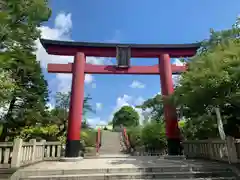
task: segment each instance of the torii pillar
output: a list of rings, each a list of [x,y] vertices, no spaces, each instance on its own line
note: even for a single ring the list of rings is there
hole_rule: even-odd
[[[180,135],[180,131],[178,125],[178,120],[176,110],[176,108],[166,102],[164,102],[164,111],[165,125],[168,148],[168,154],[171,155],[179,155],[181,154],[180,145],[180,140],[181,142]],[[167,97],[173,93],[174,89],[172,77],[172,67],[170,58],[169,54],[162,54],[159,58],[159,68],[161,73],[160,77],[161,83],[161,89],[163,98]]]
[[[84,92],[85,64],[85,57],[84,53],[79,52],[75,55],[72,70],[72,85],[71,92],[70,105],[68,123],[67,137],[66,146],[65,157],[79,157],[80,155],[81,148],[80,139],[81,127],[83,115]]]

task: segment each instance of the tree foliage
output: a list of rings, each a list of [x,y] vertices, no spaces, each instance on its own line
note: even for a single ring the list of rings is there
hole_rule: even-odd
[[[219,108],[223,118],[223,122],[228,134],[237,137],[237,125],[240,124],[240,114],[238,110],[240,106],[240,90],[239,92],[240,84],[240,35],[239,20],[237,20],[236,24],[233,25],[232,29],[216,32],[212,30],[211,35],[209,40],[204,42],[198,53],[188,63],[188,70],[182,74],[179,84],[171,98],[172,102],[182,110],[185,117],[190,118],[186,125],[192,127],[190,131],[194,134],[193,130],[197,132],[192,137],[205,138],[213,136],[212,132],[216,132],[216,116],[213,110]],[[206,137],[202,137],[203,132],[207,133]],[[219,135],[215,134],[215,138]],[[230,129],[234,130],[231,133]]]
[[[239,110],[240,102],[240,92],[239,92],[240,76],[240,19],[238,19],[231,29],[220,31],[211,30],[211,34],[209,40],[203,41],[202,45],[195,56],[187,61],[188,66],[188,70],[182,74],[174,93],[169,99],[185,119],[184,125],[181,129],[186,139],[196,139],[217,138],[219,137],[216,113],[214,110],[219,109],[223,120],[225,133],[236,137],[240,137],[239,129],[240,121],[240,114]],[[150,110],[150,119],[159,122],[163,117],[163,101],[160,94],[152,98],[151,98],[146,101],[139,107],[145,110]]]
[[[166,144],[165,127],[165,123],[163,122],[160,123],[153,121],[151,122],[150,122],[143,127],[142,134],[142,139],[144,146],[145,144],[145,149],[148,151],[156,151],[161,150],[166,148]]]
[[[41,127],[56,125],[58,129],[57,132],[58,133],[54,136],[58,137],[65,136],[66,134],[68,122],[69,113],[70,97],[70,92],[57,92],[55,98],[55,106],[54,108],[47,111],[48,112],[48,116],[40,123],[41,125]],[[88,96],[84,98],[83,112],[84,111],[81,129],[88,129],[90,128],[89,125],[85,119],[88,112],[93,112],[93,110],[91,106],[90,101],[91,100],[90,96]]]
[[[123,106],[119,111],[115,112],[112,123],[113,123],[113,128],[118,127],[121,125],[123,125],[125,127],[138,126],[139,124],[139,116],[138,112],[133,109],[132,107],[128,106]]]
[[[159,122],[153,121],[151,121],[142,126],[131,127],[127,129],[127,131],[129,138],[130,143],[132,148],[138,151],[139,149],[140,151],[143,150],[149,152],[158,152],[163,150],[166,149],[166,142],[164,122],[163,121]]]
[[[131,127],[127,128],[127,132],[129,140],[130,143],[132,148],[140,147],[143,146],[142,135],[142,127],[140,126],[133,126],[135,127]]]
[[[11,75],[9,71],[1,71],[0,74],[0,108],[6,109],[5,108],[7,107],[5,107],[7,103],[11,98],[13,94],[13,92],[15,88],[15,84],[12,78],[11,79]]]
[[[57,92],[55,97],[56,103],[54,108],[47,111],[47,114],[46,119],[40,122],[36,125],[26,126],[22,128],[19,136],[25,140],[33,139],[39,139],[37,140],[44,139],[50,141],[56,141],[60,140],[61,142],[65,143],[66,139],[67,123],[68,119],[69,107],[70,93],[58,92]],[[82,128],[81,135],[79,134],[81,138],[85,143],[86,146],[92,146],[95,144],[95,140],[96,134],[94,130],[90,128],[87,122],[83,120],[82,124]],[[91,106],[89,100],[92,99],[88,96],[87,96],[84,101],[84,105],[85,113],[89,112],[91,110]]]
[[[10,87],[11,93],[11,97],[5,101],[7,109],[6,110],[6,114],[1,121],[3,128],[0,138],[2,141],[9,135],[19,134],[21,127],[28,126],[43,120],[45,116],[45,106],[48,96],[47,84],[41,71],[40,63],[36,61],[35,46],[35,42],[40,36],[40,32],[38,29],[42,22],[48,20],[51,12],[47,5],[48,5],[46,0],[2,0],[1,5],[0,20],[1,24],[0,39],[0,63],[1,67],[0,71],[9,74],[9,75],[14,88]]]
[[[69,110],[70,102],[70,92],[57,92],[55,97],[56,103],[55,108],[51,110],[52,116],[56,118],[57,119],[53,119],[53,122],[59,124],[59,126],[66,124],[67,124]],[[83,120],[82,124],[83,128],[86,127],[88,127],[86,119],[87,113],[93,113],[94,111],[90,103],[91,98],[90,96],[86,96],[84,99],[83,106]]]
[[[48,20],[51,14],[51,11],[48,7],[48,0],[0,0],[0,21],[1,25],[0,30],[0,100],[0,109],[4,108],[5,113],[1,116],[0,133],[0,140],[11,140],[15,137],[19,136],[26,140],[34,138],[38,139],[55,140],[64,140],[66,134],[69,103],[70,98],[69,93],[57,93],[56,98],[56,105],[53,109],[49,109],[45,106],[48,99],[48,94],[47,83],[45,80],[39,63],[36,59],[36,40],[41,37],[39,27],[43,22]],[[91,98],[89,96],[84,98],[84,117],[86,117],[86,112],[93,111],[89,101]],[[88,128],[86,121],[83,121],[82,128]],[[86,137],[89,144],[88,132],[86,136],[81,137]]]

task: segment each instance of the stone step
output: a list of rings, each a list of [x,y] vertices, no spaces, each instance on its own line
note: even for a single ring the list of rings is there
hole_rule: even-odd
[[[213,177],[211,178],[189,178],[191,179],[187,178],[178,178],[177,180],[237,180],[237,178],[235,177]],[[75,178],[78,178],[76,177],[64,177],[64,179],[57,179],[60,180],[80,180]],[[159,179],[154,179],[157,180],[175,180],[177,179],[175,178],[163,178]],[[20,180],[49,180],[47,179],[32,179],[26,178],[28,179],[21,179],[20,177]],[[151,179],[144,179],[140,178],[142,179],[131,179],[134,180],[153,180]],[[9,180],[7,179],[2,179],[5,180]],[[92,179],[95,180],[97,179]],[[0,180],[2,180],[1,178]]]
[[[181,178],[179,179],[178,177],[178,180],[237,180],[237,178],[235,177],[220,177],[214,178],[214,177],[212,178],[190,178],[192,179],[186,178]],[[74,177],[64,177],[64,179],[57,179],[60,180],[79,180]],[[154,179],[157,180],[176,180],[176,178],[162,178],[160,179]],[[144,179],[140,178],[142,179],[131,179],[134,180],[153,180],[151,179]],[[26,179],[23,180],[33,180],[28,178]],[[39,180],[45,180],[46,179],[38,179]],[[7,179],[2,179],[5,180],[9,180]],[[2,180],[1,177],[0,180]],[[34,179],[34,180],[38,180],[36,179]],[[47,178],[46,180],[49,180]],[[22,180],[24,179],[19,179]],[[92,179],[95,180],[97,179]]]
[[[138,168],[120,168],[100,169],[80,169],[64,170],[64,172],[61,171],[63,170],[56,170],[55,173],[60,175],[62,174],[66,175],[77,174],[103,174],[126,173],[124,174],[133,173],[175,173],[180,172],[178,173],[199,172],[228,172],[232,173],[233,172],[230,168],[222,167],[190,167],[186,166],[181,167],[177,166],[172,166],[170,167],[158,167]],[[42,174],[40,175],[50,175],[51,171],[43,171],[38,173]],[[37,172],[32,172],[35,173]]]
[[[100,147],[99,151],[100,153],[109,154],[109,153],[112,154],[119,154],[121,152],[120,149],[116,149],[106,148],[108,149],[105,148],[101,149]]]
[[[152,173],[165,172],[169,172],[173,173],[178,172],[182,173],[187,172],[187,173],[190,172],[233,172],[230,168],[222,167],[190,167],[186,166],[181,167],[177,166],[175,166],[170,167],[155,167],[149,168],[151,167],[145,168],[121,168],[101,169],[81,169],[65,170],[64,173],[65,175],[70,174],[92,174],[96,173],[98,174],[102,173],[102,174],[121,173],[148,173],[148,172]],[[41,173],[47,173],[51,173],[51,171],[46,171]],[[60,174],[63,172],[59,171],[59,175]],[[57,172],[57,171],[58,170],[54,171]]]
[[[105,159],[107,158],[110,159],[108,158],[112,159],[125,158],[130,156],[123,153],[119,154],[120,153],[116,154],[110,153],[111,154],[108,153],[104,154],[98,153],[100,154],[96,154],[95,156],[87,156],[83,158],[86,159],[97,159],[95,158],[100,159]]]
[[[160,172],[132,173],[101,173],[97,174],[97,173],[89,175],[90,174],[84,174],[58,175],[38,176],[30,176],[27,178],[23,178],[25,179],[19,178],[22,180],[52,180],[67,179],[72,180],[70,179],[87,180],[85,179],[92,180],[102,180],[109,179],[107,180],[130,179],[150,179],[175,178],[179,179],[188,178],[216,178],[220,179],[220,177],[223,178],[230,178],[234,179],[234,174],[231,172],[219,171],[217,172],[174,172],[176,173],[168,172]]]
[[[8,180],[11,176],[16,170],[17,169],[13,169],[9,168],[11,169],[0,169],[0,180]]]
[[[65,175],[70,175],[79,174],[87,176],[90,176],[94,174],[102,174],[100,175],[109,174],[125,174],[125,175],[137,173],[138,174],[160,173],[176,174],[181,173],[185,174],[186,173],[199,173],[203,172],[208,173],[230,173],[234,174],[232,169],[221,166],[216,167],[216,166],[211,167],[207,166],[202,167],[198,166],[193,167],[185,166],[180,167],[178,166],[170,166],[166,167],[158,167],[138,168],[111,168],[107,169],[107,168],[103,169],[97,168],[99,169],[70,169],[60,170],[62,169],[56,170],[46,170],[29,171],[25,171],[17,175],[20,177],[39,176]]]
[[[121,153],[120,152],[120,150],[118,149],[113,150],[115,149],[99,149],[100,152],[106,152],[104,153],[111,152],[109,153],[115,152],[115,154]]]
[[[100,148],[102,149],[106,149],[110,148],[114,150],[119,149],[120,149],[120,146],[114,145],[106,145],[102,144]]]

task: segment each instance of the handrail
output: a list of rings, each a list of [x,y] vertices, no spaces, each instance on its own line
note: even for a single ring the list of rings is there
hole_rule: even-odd
[[[98,153],[101,146],[101,130],[99,127],[97,133],[96,147],[96,152]]]
[[[125,143],[127,147],[128,150],[130,147],[129,138],[128,137],[126,128],[124,126],[123,131],[123,135],[125,142]]]

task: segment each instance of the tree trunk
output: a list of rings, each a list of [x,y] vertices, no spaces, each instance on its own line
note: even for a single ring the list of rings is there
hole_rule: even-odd
[[[10,121],[9,123],[10,119],[11,115],[12,117],[12,112],[16,101],[16,97],[14,96],[10,102],[10,103],[7,114],[6,113],[4,120],[5,118],[5,123],[4,121],[2,132],[0,136],[0,141],[5,141],[7,136],[8,136],[8,128]]]
[[[63,135],[64,133],[67,129],[65,122],[64,125],[62,129],[60,130],[59,131],[56,136],[58,137]]]
[[[223,124],[221,116],[220,109],[218,108],[214,108],[217,118],[217,122],[219,133],[220,136],[222,140],[225,140],[226,136],[224,131]]]
[[[0,142],[4,142],[7,136],[7,128],[6,124],[3,124],[2,132],[0,136]]]

